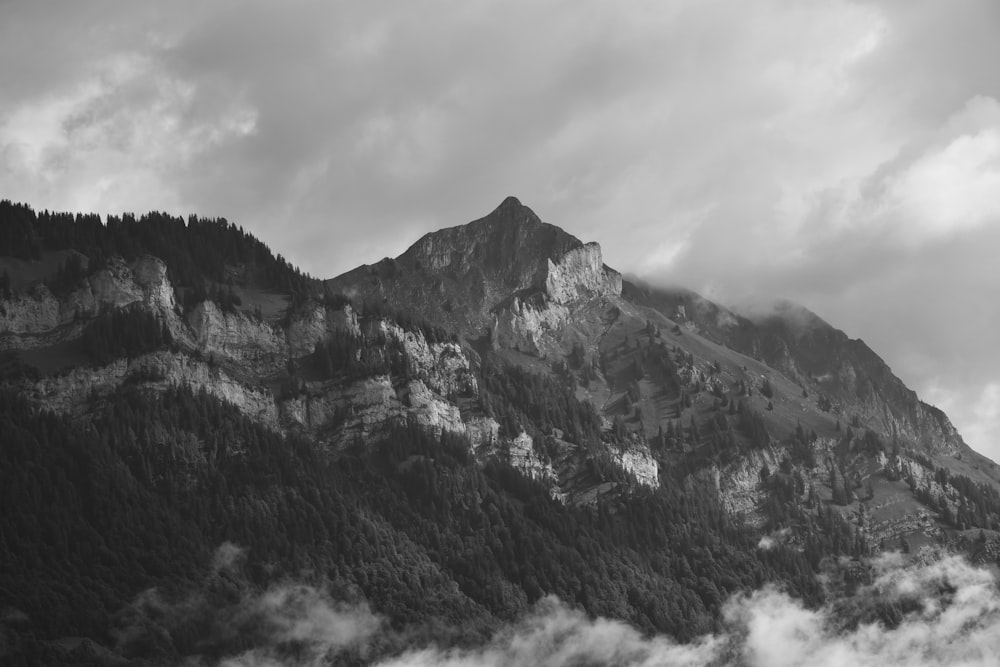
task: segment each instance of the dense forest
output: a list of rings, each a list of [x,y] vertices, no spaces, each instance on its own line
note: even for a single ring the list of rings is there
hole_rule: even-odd
[[[116,625],[126,621],[133,598],[151,586],[161,586],[166,594],[196,585],[215,548],[228,541],[247,549],[246,576],[255,586],[288,577],[326,584],[342,599],[366,599],[396,624],[431,634],[435,626],[458,628],[456,640],[471,640],[513,618],[544,594],[554,594],[595,614],[623,618],[648,631],[664,631],[684,640],[713,629],[721,603],[734,591],[754,589],[766,581],[780,581],[812,603],[822,595],[806,557],[792,549],[756,550],[756,536],[730,519],[712,495],[697,487],[639,491],[619,502],[588,509],[565,506],[551,499],[546,488],[500,463],[476,464],[463,437],[436,437],[402,426],[382,441],[332,458],[307,441],[275,435],[214,398],[181,387],[159,395],[124,386],[114,397],[95,403],[87,427],[33,408],[15,393],[0,394],[0,429],[6,435],[0,453],[0,493],[5,511],[0,517],[0,599],[13,602],[28,621],[12,627],[27,655],[45,655],[41,639],[82,634],[114,646]],[[169,637],[131,635],[124,655],[177,657],[205,651],[208,629],[186,625],[170,629]]]
[[[2,200],[0,206],[0,255],[26,260],[41,258],[45,251],[72,249],[88,257],[90,272],[101,266],[110,256],[120,255],[128,261],[146,253],[160,258],[167,264],[170,279],[175,287],[196,290],[207,290],[209,286],[227,283],[231,277],[226,272],[227,266],[247,267],[252,274],[266,285],[297,295],[320,291],[318,281],[302,273],[280,255],[275,256],[265,244],[243,229],[222,218],[213,219],[191,216],[187,220],[164,213],[152,212],[138,217],[127,213],[120,216],[108,216],[105,222],[96,214],[35,211],[28,205]],[[67,267],[54,286],[57,291],[73,284],[73,278],[82,275],[78,262]]]
[[[105,364],[117,358],[132,357],[159,349],[172,343],[173,339],[168,327],[153,314],[142,308],[133,305],[102,314],[87,325],[82,336],[82,345],[85,351],[92,360],[100,364]]]

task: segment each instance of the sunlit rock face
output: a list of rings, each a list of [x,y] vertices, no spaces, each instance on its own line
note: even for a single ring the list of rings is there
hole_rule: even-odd
[[[113,393],[125,383],[141,385],[148,389],[161,391],[173,386],[186,386],[197,392],[203,389],[209,394],[240,409],[244,414],[269,427],[278,428],[278,410],[271,393],[265,389],[249,386],[234,377],[218,366],[186,355],[162,351],[127,359],[120,359],[101,367],[80,367],[64,374],[22,384],[23,393],[44,407],[58,413],[71,414],[84,414],[92,401]]]
[[[552,482],[556,482],[556,476],[552,466],[536,452],[534,439],[529,434],[522,432],[508,441],[498,451],[498,456],[513,467],[521,472],[527,477],[538,480]]]
[[[0,337],[5,348],[29,347],[50,342],[58,338],[64,339],[78,336],[82,324],[110,309],[119,308],[135,303],[142,303],[162,314],[172,314],[176,319],[176,303],[174,290],[167,277],[166,265],[156,257],[143,256],[129,264],[119,257],[109,258],[106,267],[89,275],[67,294],[56,296],[43,284],[39,283],[26,293],[17,294],[0,302]],[[40,337],[35,341],[27,338],[20,341],[12,340],[18,336]],[[56,331],[64,326],[69,331]]]
[[[471,370],[469,359],[459,344],[451,341],[429,343],[424,335],[418,332],[407,331],[395,323],[384,319],[380,319],[368,326],[388,339],[400,343],[403,349],[408,363],[408,373],[422,380],[432,389],[440,395],[446,397],[461,394],[477,392],[477,385],[475,377]]]
[[[349,303],[337,308],[311,302],[292,313],[285,332],[290,353],[296,359],[312,353],[316,344],[334,332],[345,332],[355,336],[360,334],[358,314]]]
[[[537,304],[523,302],[515,296],[508,305],[497,312],[493,322],[491,343],[494,348],[505,348],[517,350],[535,355],[540,355],[548,338],[555,335],[570,316],[569,308],[561,304],[549,303],[539,299]]]
[[[601,247],[596,243],[588,243],[570,250],[555,260],[549,259],[544,286],[546,293],[553,302],[564,304],[583,298],[591,298],[597,296],[620,296],[622,289],[622,278],[618,272],[603,265]]]
[[[612,450],[612,458],[621,468],[635,477],[636,481],[645,486],[653,488],[658,487],[660,482],[657,462],[646,447],[630,447],[620,451]]]
[[[186,317],[197,346],[204,353],[226,357],[238,363],[254,365],[259,369],[273,372],[284,365],[288,357],[287,345],[284,333],[270,324],[243,313],[224,313],[213,301],[205,301],[195,306]]]

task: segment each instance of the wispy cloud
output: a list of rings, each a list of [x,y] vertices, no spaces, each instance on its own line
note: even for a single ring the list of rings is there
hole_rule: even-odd
[[[244,550],[228,542],[216,549],[209,573],[197,589],[171,594],[155,589],[144,591],[127,607],[117,614],[112,634],[116,638],[116,650],[127,659],[172,657],[187,664],[232,667],[261,667],[267,665],[322,665],[330,657],[352,650],[361,651],[382,629],[382,621],[363,603],[350,604],[334,600],[324,588],[294,583],[276,583],[260,593],[248,584],[240,569],[245,558]]]

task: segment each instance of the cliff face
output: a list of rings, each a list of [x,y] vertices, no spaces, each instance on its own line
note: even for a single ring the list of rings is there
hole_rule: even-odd
[[[648,448],[640,447],[632,447],[622,450],[612,450],[612,457],[621,468],[635,477],[640,484],[652,488],[657,488],[660,484],[658,465]]]
[[[516,350],[539,356],[543,354],[548,342],[558,334],[561,326],[569,320],[571,311],[565,305],[538,300],[534,303],[514,298],[494,315],[491,344],[495,348]]]
[[[556,260],[548,260],[542,289],[531,292],[522,292],[500,303],[493,309],[492,340],[493,347],[514,349],[540,356],[559,349],[560,331],[571,322],[580,305],[600,299],[617,299],[622,293],[622,280],[619,273],[603,265],[600,246],[592,243],[572,249]]]
[[[165,265],[157,258],[144,256],[129,264],[117,257],[110,259],[105,268],[91,274],[69,293],[58,297],[43,284],[37,284],[28,293],[16,294],[0,303],[0,347],[7,349],[39,347],[53,341],[75,337],[80,331],[79,324],[96,317],[106,309],[113,309],[140,302],[165,315],[174,312],[176,305],[174,291],[167,278]]]
[[[191,387],[195,391],[206,390],[209,394],[237,407],[247,415],[272,428],[278,427],[278,411],[271,393],[265,389],[252,387],[231,376],[222,369],[188,356],[164,351],[153,353],[129,360],[120,359],[102,367],[79,367],[66,374],[22,383],[21,391],[40,405],[59,413],[86,415],[90,401],[113,393],[126,382],[141,385],[151,390],[163,390],[172,385]]]
[[[214,302],[206,301],[195,306],[186,317],[196,347],[204,353],[228,358],[237,363],[252,366],[261,374],[270,374],[282,368],[288,358],[288,347],[285,334],[281,329],[243,313],[224,313]]]
[[[558,304],[569,304],[582,299],[604,296],[609,297],[621,296],[622,289],[622,280],[621,275],[603,264],[600,246],[596,243],[589,243],[580,247],[572,249],[554,261],[548,260],[545,274],[544,291],[551,301]]]
[[[405,352],[408,373],[425,383],[439,395],[447,397],[463,394],[476,394],[478,389],[468,356],[459,344],[454,342],[442,342],[428,343],[426,338],[422,333],[405,330],[397,324],[384,319],[379,319],[367,326],[376,333],[400,344]]]
[[[350,304],[335,308],[316,303],[310,302],[293,313],[285,331],[289,352],[293,358],[299,358],[312,353],[317,343],[336,331],[347,332],[354,335],[360,335],[360,328],[357,313]]]

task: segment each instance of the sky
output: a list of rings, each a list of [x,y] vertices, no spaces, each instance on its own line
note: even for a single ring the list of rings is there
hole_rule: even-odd
[[[1000,143],[1000,4],[994,0],[643,1],[612,3],[587,0],[371,2],[135,2],[98,0],[58,4],[0,0],[0,196],[47,209],[109,213],[157,211],[223,217],[242,225],[303,269],[323,278],[400,253],[424,233],[482,217],[512,194],[546,220],[603,247],[606,264],[657,284],[682,284],[728,305],[782,298],[798,302],[871,347],[925,400],[944,409],[973,448],[1000,460]]]

